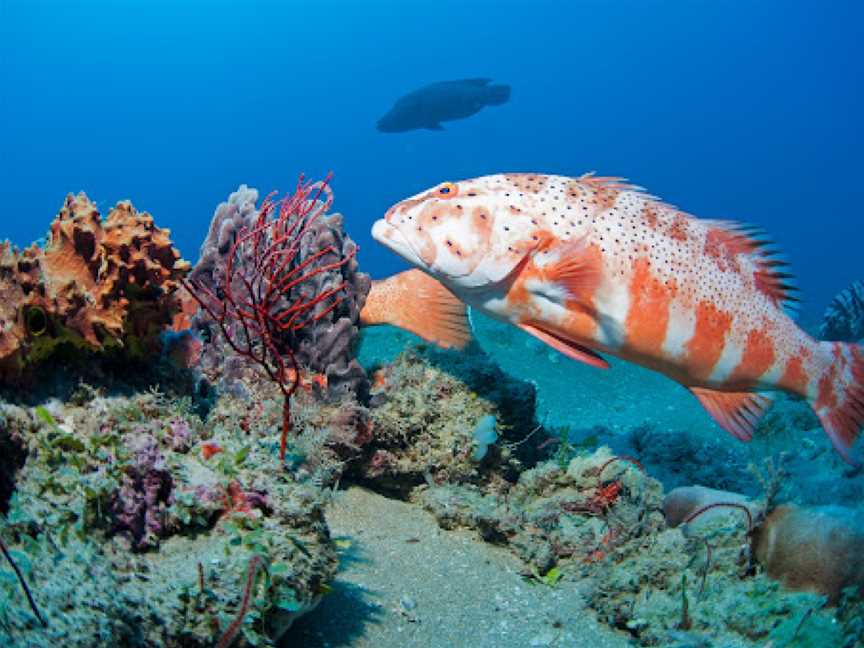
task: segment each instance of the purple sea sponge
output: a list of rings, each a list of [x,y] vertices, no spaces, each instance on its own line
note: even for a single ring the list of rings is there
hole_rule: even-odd
[[[326,376],[327,390],[321,394],[334,400],[346,394],[365,399],[369,388],[367,376],[355,357],[355,348],[359,339],[359,315],[371,286],[369,275],[359,272],[355,255],[356,245],[344,231],[343,218],[339,213],[319,217],[309,223],[299,239],[299,248],[292,262],[304,268],[306,279],[290,287],[282,297],[286,305],[304,302],[341,285],[339,302],[333,309],[329,302],[322,302],[307,315],[308,323],[293,332],[282,332],[273,341],[280,350],[290,349],[300,366],[310,372]],[[219,292],[225,280],[226,266],[231,247],[241,229],[253,227],[259,214],[256,204],[259,195],[257,190],[241,185],[214,213],[208,235],[201,247],[199,260],[190,276],[191,280],[215,293]],[[243,372],[237,365],[245,367],[250,363],[235,356],[207,315],[201,312],[193,318],[193,325],[201,331],[205,344],[200,368],[209,378],[219,380],[224,390],[237,391],[236,380]]]
[[[111,509],[115,522],[115,530],[129,535],[134,550],[141,551],[157,546],[163,533],[163,523],[164,511],[172,502],[173,479],[165,466],[165,460],[157,441],[151,434],[139,433],[127,439],[127,446],[133,451],[132,459],[126,470],[119,488],[115,493],[111,503]]]

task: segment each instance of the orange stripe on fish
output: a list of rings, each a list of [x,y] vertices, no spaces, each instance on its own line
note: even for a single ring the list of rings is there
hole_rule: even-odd
[[[693,337],[685,345],[687,352],[687,364],[693,377],[697,380],[705,380],[710,376],[722,353],[732,322],[732,316],[729,312],[720,311],[712,302],[700,301],[696,306],[696,318]]]
[[[764,330],[754,329],[748,332],[745,346],[741,360],[725,382],[729,385],[749,387],[756,384],[763,374],[773,366],[776,356],[773,343],[769,334]]]
[[[809,383],[809,377],[805,369],[804,362],[805,356],[803,351],[801,355],[793,356],[787,360],[784,370],[779,382],[780,386],[789,391],[802,396],[806,396]]]
[[[657,358],[663,357],[662,350],[668,328],[671,302],[674,295],[674,281],[666,285],[652,274],[649,261],[641,256],[634,263],[630,286],[630,304],[625,326],[625,343],[629,349],[639,354],[653,356]]]

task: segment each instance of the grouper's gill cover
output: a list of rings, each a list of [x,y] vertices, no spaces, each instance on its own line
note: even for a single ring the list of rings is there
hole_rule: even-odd
[[[782,390],[800,395],[810,402],[837,450],[848,462],[864,416],[864,355],[856,345],[816,341],[799,328],[786,312],[796,299],[781,262],[770,255],[756,230],[728,222],[697,219],[617,179],[587,175],[575,178],[537,174],[500,174],[436,186],[394,206],[373,227],[373,237],[440,281],[465,302],[494,317],[512,323],[570,357],[602,368],[608,365],[597,352],[612,354],[664,373],[692,391],[716,422],[739,439],[749,440],[760,415],[770,403],[767,391]]]

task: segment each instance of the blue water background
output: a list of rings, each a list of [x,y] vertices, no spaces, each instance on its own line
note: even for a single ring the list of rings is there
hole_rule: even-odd
[[[589,170],[626,177],[693,214],[759,223],[769,229],[792,262],[813,313],[820,310],[833,293],[862,275],[861,256],[864,191],[861,67],[864,56],[864,2],[830,2],[512,1],[323,0],[300,2],[0,0],[0,235],[23,245],[43,235],[67,192],[83,190],[106,211],[116,200],[128,198],[170,229],[185,256],[194,261],[215,206],[242,182],[266,191],[291,189],[300,170],[317,177],[333,169],[337,209],[346,214],[349,233],[361,244],[362,267],[379,277],[403,268],[400,261],[369,238],[369,227],[391,204],[439,181],[505,171],[530,171],[576,175]],[[431,81],[484,75],[513,85],[512,102],[464,121],[445,124],[444,132],[377,133],[373,124],[398,96]]]

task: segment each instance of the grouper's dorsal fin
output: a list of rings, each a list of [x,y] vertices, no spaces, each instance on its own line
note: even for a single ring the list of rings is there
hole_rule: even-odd
[[[779,254],[772,241],[760,227],[730,221],[714,220],[701,220],[709,229],[706,240],[705,249],[729,259],[739,255],[748,256],[755,266],[753,277],[758,290],[769,297],[777,306],[782,308],[790,315],[794,315],[800,302],[792,273],[788,273],[788,264]]]

